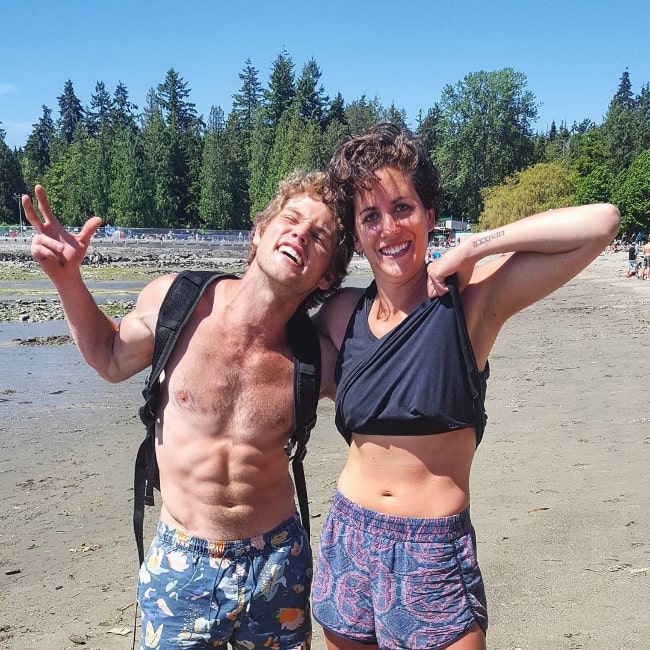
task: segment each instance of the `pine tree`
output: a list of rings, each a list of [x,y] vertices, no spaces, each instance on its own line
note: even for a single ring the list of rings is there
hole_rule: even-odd
[[[617,91],[612,100],[612,104],[624,109],[630,109],[634,107],[634,102],[629,72],[625,69],[621,77]]]
[[[436,104],[434,107],[430,108],[423,118],[421,114],[418,118],[418,126],[416,132],[417,137],[425,151],[426,151],[431,158],[440,145],[442,138],[441,111]]]
[[[228,120],[229,128],[223,137],[225,141],[224,147],[227,154],[229,172],[228,176],[231,184],[229,195],[231,202],[228,218],[237,223],[246,223],[249,217],[250,193],[248,189],[251,164],[253,131],[258,117],[263,112],[263,93],[258,77],[258,72],[247,58],[244,70],[239,76],[243,83],[242,87],[239,92],[233,95],[233,106]]]
[[[227,153],[227,143],[225,135],[225,120],[223,110],[219,107],[212,107],[205,134],[200,181],[201,190],[199,205],[199,216],[202,227],[213,229],[226,229],[230,222],[232,211],[232,197],[230,193],[231,180],[229,175]]]
[[[157,219],[156,208],[152,189],[155,185],[155,180],[145,159],[143,147],[143,137],[127,125],[114,128],[114,140],[112,148],[109,199],[109,209],[106,215],[106,223],[134,227],[157,227],[161,225]]]
[[[635,103],[632,94],[630,78],[627,69],[622,76],[616,93],[611,101],[603,123],[603,127],[606,145],[609,153],[610,161],[610,169],[613,174],[618,174],[628,168],[635,157],[640,151],[636,137],[638,122]]]
[[[160,108],[167,125],[171,127],[177,127],[182,131],[188,130],[195,126],[199,120],[197,116],[195,104],[191,102],[186,101],[190,94],[187,84],[172,67],[167,73],[164,82],[158,85],[156,94]]]
[[[103,126],[108,118],[111,107],[111,99],[110,94],[106,91],[104,82],[98,81],[95,88],[95,92],[91,96],[90,104],[86,112],[86,126],[88,133],[91,137],[95,137],[100,133]]]
[[[44,173],[50,164],[51,158],[51,148],[53,140],[55,136],[55,126],[51,116],[53,111],[43,104],[42,109],[42,115],[38,122],[33,125],[33,129],[26,142],[22,164],[25,180],[29,187],[33,187],[38,182],[42,182]]]
[[[407,128],[406,115],[406,111],[403,109],[398,109],[393,102],[389,108],[381,112],[379,116],[380,121],[385,122],[389,122],[401,127],[402,128]]]
[[[352,135],[356,135],[366,131],[380,121],[380,115],[381,107],[376,97],[373,101],[368,102],[364,94],[359,99],[352,102],[347,106],[345,111],[347,124],[349,125],[349,130]]]
[[[0,127],[0,222],[20,223],[21,217],[19,213],[19,196],[27,190],[22,178],[20,165],[17,152],[11,150],[5,141],[6,134],[4,130]]]
[[[265,110],[271,126],[275,127],[279,122],[282,117],[289,109],[293,101],[295,93],[294,63],[284,48],[273,63],[269,83],[269,87],[264,93],[266,103]]]
[[[323,86],[318,84],[322,73],[315,59],[311,58],[304,66],[296,85],[295,101],[297,102],[299,113],[302,117],[308,120],[313,120],[323,129],[326,124],[326,108],[330,98],[326,96]]]
[[[327,125],[335,121],[343,125],[347,125],[347,119],[345,111],[345,103],[342,95],[339,91],[332,101],[327,112]]]
[[[635,100],[636,112],[636,125],[635,129],[636,133],[637,149],[641,152],[650,149],[650,83],[646,83],[642,88],[640,93]]]
[[[172,191],[175,181],[175,175],[170,132],[165,123],[159,101],[155,91],[149,90],[142,118],[142,127],[143,149],[147,174],[152,181],[152,203],[153,212],[147,227],[173,228],[178,227],[177,221],[178,209],[178,198]]]
[[[266,182],[270,163],[270,154],[274,137],[274,129],[263,119],[263,115],[259,112],[251,138],[249,173],[249,187],[250,213],[251,217],[264,209],[271,196],[268,194]]]
[[[75,96],[73,85],[71,80],[67,80],[64,86],[63,94],[58,97],[60,116],[58,123],[59,134],[62,140],[69,145],[72,141],[78,124],[82,122],[84,117],[84,112],[79,99]]]
[[[233,95],[233,99],[232,112],[237,121],[239,128],[245,133],[252,133],[257,112],[260,107],[263,95],[261,85],[258,78],[258,71],[247,58],[243,72],[239,73],[239,77],[242,82],[242,86],[239,92]]]
[[[115,128],[125,128],[134,131],[137,129],[135,112],[139,108],[128,100],[129,94],[127,89],[123,83],[119,82],[114,91],[110,111],[110,119],[111,125]]]
[[[48,190],[48,197],[53,211],[65,225],[74,226],[81,226],[92,213],[88,190],[89,182],[88,176],[90,152],[93,145],[86,133],[83,124],[79,121],[71,142],[59,155],[45,172],[44,182]]]
[[[228,177],[230,181],[229,193],[232,201],[232,207],[229,224],[225,228],[230,229],[248,229],[251,224],[251,202],[249,190],[249,178],[250,170],[249,159],[254,157],[255,127],[250,137],[239,126],[237,117],[231,112],[226,121],[225,130],[225,141]],[[245,148],[250,140],[250,155]]]
[[[199,179],[201,164],[201,131],[203,123],[196,113],[195,105],[187,100],[190,93],[186,83],[173,68],[168,71],[164,82],[158,85],[156,97],[166,126],[169,146],[169,161],[171,165],[171,174],[168,178],[168,190],[171,202],[175,206],[172,222],[173,226],[179,228],[189,227],[198,223]]]

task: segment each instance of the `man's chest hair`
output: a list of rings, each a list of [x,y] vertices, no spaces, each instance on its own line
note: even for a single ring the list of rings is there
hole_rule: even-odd
[[[169,378],[170,398],[180,406],[187,408],[198,414],[210,414],[228,419],[250,419],[259,418],[267,421],[268,426],[288,426],[293,416],[293,361],[283,352],[262,349],[256,346],[244,351],[235,346],[231,348],[217,346],[205,349],[198,355],[196,346],[191,346],[184,355],[177,359]]]

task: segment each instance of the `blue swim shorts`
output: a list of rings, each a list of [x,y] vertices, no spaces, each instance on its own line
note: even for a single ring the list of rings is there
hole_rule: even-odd
[[[337,491],[322,530],[312,593],[313,617],[327,630],[342,638],[361,644],[377,644],[384,650],[445,648],[465,634],[476,621],[485,632],[488,624],[485,591],[476,556],[475,536],[468,509],[458,515],[433,519],[403,518],[370,511],[352,502]]]
[[[268,533],[246,540],[219,542],[193,537],[159,522],[156,535],[139,572],[138,599],[142,612],[141,649],[212,648],[230,643],[235,647],[251,650],[259,648],[308,650],[311,642],[311,623],[309,600],[313,566],[309,540],[297,514]]]

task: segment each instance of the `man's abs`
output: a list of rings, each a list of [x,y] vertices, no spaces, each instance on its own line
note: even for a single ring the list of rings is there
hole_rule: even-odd
[[[168,525],[205,539],[227,541],[249,538],[272,529],[295,513],[294,487],[288,471],[288,458],[283,449],[268,453],[242,445],[227,450],[217,445],[205,445],[194,453],[187,449],[175,451],[172,447],[163,450],[164,444],[157,450],[162,501],[161,520]]]

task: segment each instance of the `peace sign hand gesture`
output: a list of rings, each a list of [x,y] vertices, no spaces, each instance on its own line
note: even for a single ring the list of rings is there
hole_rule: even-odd
[[[27,219],[36,232],[31,243],[31,254],[40,265],[53,282],[60,282],[73,275],[78,276],[80,266],[85,256],[92,237],[102,223],[101,218],[92,216],[84,225],[78,234],[70,233],[61,225],[52,212],[44,188],[40,185],[36,185],[35,192],[38,208],[38,214],[28,195],[22,195],[22,205]]]

